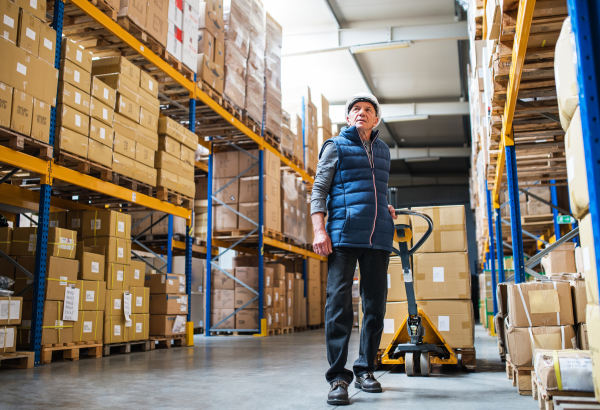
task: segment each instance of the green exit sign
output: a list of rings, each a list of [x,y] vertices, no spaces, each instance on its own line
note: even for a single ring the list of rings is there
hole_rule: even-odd
[[[569,215],[561,215],[557,217],[558,224],[571,224],[576,222],[575,218]]]

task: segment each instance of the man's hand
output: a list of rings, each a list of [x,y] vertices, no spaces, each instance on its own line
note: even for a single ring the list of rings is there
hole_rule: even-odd
[[[396,214],[395,210],[392,205],[388,205],[388,209],[390,213],[390,214],[395,221],[398,218]]]
[[[329,236],[325,230],[320,230],[314,233],[314,237],[313,246],[315,253],[322,256],[326,256],[332,253],[332,244],[331,240]]]

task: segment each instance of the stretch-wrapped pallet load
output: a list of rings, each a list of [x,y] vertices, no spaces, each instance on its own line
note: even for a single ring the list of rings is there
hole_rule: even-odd
[[[198,0],[189,1],[185,0],[182,2],[183,8],[183,21],[182,44],[182,63],[195,73],[197,70],[198,40],[199,12],[199,4]]]
[[[332,138],[332,124],[331,120],[329,116],[329,101],[321,94],[315,100],[315,104],[317,108],[318,116],[317,114],[318,128],[317,146],[319,151],[325,141]]]
[[[305,169],[310,169],[314,174],[318,162],[317,139],[318,135],[317,128],[318,123],[316,106],[311,101],[311,89],[307,86],[296,86],[289,88],[283,89],[282,93],[283,97],[282,102],[283,109],[291,114],[291,129],[295,132],[297,139],[294,148],[294,156],[304,164]]]
[[[158,122],[159,150],[156,155],[154,165],[157,170],[157,180],[156,185],[184,195],[191,198],[195,196],[194,170],[195,158],[195,152],[198,146],[198,136],[182,125],[167,117],[161,116]]]
[[[266,116],[265,129],[274,135],[281,137],[283,142],[285,132],[282,128],[282,112],[281,67],[282,28],[269,13],[266,13],[265,28],[265,52],[264,56],[265,62],[265,108]]]
[[[183,1],[179,0],[169,0],[167,15],[167,47],[166,51],[173,57],[179,61],[182,61],[183,37]]]
[[[252,11],[249,17],[250,29],[250,40],[246,74],[246,83],[245,108],[246,114],[260,126],[262,125],[263,114],[264,92],[265,61],[264,57],[265,51],[265,26],[262,3],[258,0],[252,0]]]
[[[224,68],[225,54],[224,50],[225,34],[222,3],[210,1],[208,2],[199,2],[199,13],[197,57],[197,78],[198,82],[202,81],[207,84],[219,94],[223,94],[224,80]]]
[[[250,22],[249,18],[252,8],[252,0],[232,0],[225,4],[224,11],[225,37],[225,68],[224,97],[228,99],[235,107],[241,110],[245,105],[247,60],[249,52],[250,32]]]

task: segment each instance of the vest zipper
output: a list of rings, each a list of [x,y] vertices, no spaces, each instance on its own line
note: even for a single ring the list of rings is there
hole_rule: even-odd
[[[372,153],[370,158],[368,152],[363,140],[361,138],[361,142],[366,153],[371,167],[374,188],[375,200],[375,215],[372,232],[370,238],[370,244],[372,247],[372,237],[374,233],[376,224],[377,212],[377,198],[376,183],[374,173],[373,153],[373,143],[377,140],[377,135],[373,140],[371,144],[371,149]]]

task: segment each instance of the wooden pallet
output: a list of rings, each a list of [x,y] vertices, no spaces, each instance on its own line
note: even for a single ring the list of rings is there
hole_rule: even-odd
[[[213,231],[213,238],[223,239],[230,238],[236,238],[238,239],[243,237],[247,235],[252,230],[242,230],[237,229],[233,230],[217,230]]]
[[[271,238],[281,241],[283,241],[283,237],[282,233],[268,228],[264,228],[264,235]]]
[[[194,82],[194,77],[195,73],[181,62],[164,49],[161,56],[165,62],[166,62],[183,75],[190,81]]]
[[[250,116],[245,109],[243,112],[243,121],[244,125],[250,129],[251,131],[260,136],[261,134],[262,127],[261,125],[262,121],[258,121]],[[266,140],[266,136],[265,134],[265,138]]]
[[[268,336],[282,335],[282,329],[268,329],[267,332]]]
[[[162,348],[170,349],[172,347],[182,347],[187,346],[186,339],[186,334],[180,335],[155,336],[150,336],[150,340],[152,347],[152,349],[157,348],[161,349]]]
[[[320,324],[316,325],[307,325],[307,329],[310,330],[315,330],[319,329],[324,328],[324,324]]]
[[[90,0],[91,3],[99,9],[104,12],[104,14],[111,18],[112,20],[116,21],[117,19],[118,10],[116,10],[112,8],[111,4],[104,0]]]
[[[3,127],[0,127],[0,145],[5,146],[17,151],[36,157],[47,160],[51,160],[53,156],[53,146],[25,135]]]
[[[311,175],[309,176],[315,177],[316,173],[315,171],[307,167],[306,170],[307,174]]]
[[[35,357],[35,352],[25,351],[15,351],[17,352],[5,353],[0,353],[0,367],[5,368],[30,369],[34,367]]]
[[[558,397],[554,396],[553,399],[554,410],[600,410],[600,404],[595,397],[588,397],[566,396],[560,396]]]
[[[294,333],[294,327],[284,327],[280,330],[282,330],[282,334],[290,334]]]
[[[215,90],[208,84],[204,81],[200,79],[201,80],[197,81],[197,86],[212,99],[218,103],[221,106],[223,102],[223,98],[222,93],[220,93]]]
[[[532,389],[532,378],[531,374],[534,368],[530,366],[523,366],[517,367],[512,365],[508,357],[506,360],[506,370],[508,378],[512,381],[512,385],[516,387],[520,395],[527,395],[532,394],[531,387]]]
[[[564,408],[581,410],[588,409],[600,408],[600,403],[596,401],[594,392],[555,391],[547,391],[535,374],[535,372],[531,372],[531,381],[530,392],[534,400],[538,400],[539,408],[541,410],[554,410],[556,401]],[[570,402],[583,405],[569,406],[565,405]],[[576,403],[577,400],[582,400],[583,399],[584,403]]]
[[[158,186],[156,189],[156,198],[163,201],[170,201],[172,204],[183,207],[190,210],[194,210],[193,209],[194,198],[183,195],[177,192],[171,190],[164,187]]]
[[[306,331],[307,329],[307,327],[305,326],[300,326],[298,327],[294,327],[294,332],[299,332]]]
[[[152,344],[150,340],[143,340],[139,341],[133,341],[120,343],[104,344],[103,351],[103,356],[110,356],[112,352],[118,349],[118,352],[122,354],[128,354],[132,352],[132,350],[136,350],[140,351],[145,352],[152,350]]]
[[[40,360],[42,364],[48,364],[52,362],[54,352],[62,352],[62,358],[57,358],[65,361],[78,361],[80,357],[80,349],[88,349],[87,356],[90,358],[102,358],[102,348],[103,344],[102,341],[90,341],[88,342],[79,342],[45,345],[42,347],[41,358]]]

